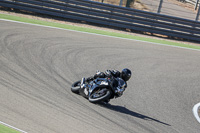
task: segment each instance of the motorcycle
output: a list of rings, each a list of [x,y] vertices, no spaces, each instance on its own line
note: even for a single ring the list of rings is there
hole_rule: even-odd
[[[86,98],[92,103],[98,103],[103,102],[108,103],[110,100],[111,99],[119,97],[122,95],[125,89],[126,85],[125,81],[120,78],[98,78],[94,79],[90,77],[85,80],[84,78],[81,80],[73,83],[71,87],[71,91],[74,93],[79,94]],[[115,87],[114,85],[114,81],[117,82],[118,86],[119,87]],[[86,87],[87,88],[82,88],[81,85],[83,84],[83,82]]]

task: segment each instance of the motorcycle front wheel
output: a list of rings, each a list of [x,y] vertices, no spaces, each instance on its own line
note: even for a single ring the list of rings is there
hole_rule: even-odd
[[[93,103],[103,102],[104,101],[109,100],[110,96],[111,98],[111,93],[112,93],[109,89],[105,88],[100,88],[96,90],[89,96],[88,100]]]

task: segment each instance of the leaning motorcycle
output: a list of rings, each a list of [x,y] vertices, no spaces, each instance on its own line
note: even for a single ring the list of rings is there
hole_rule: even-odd
[[[125,81],[120,78],[99,78],[93,79],[90,77],[85,80],[84,78],[85,87],[86,86],[87,86],[86,88],[82,88],[81,85],[82,80],[76,82],[72,84],[71,91],[77,94],[79,94],[86,98],[92,103],[97,103],[104,102],[108,103],[110,100],[111,99],[119,97],[122,95],[125,89],[126,84]],[[114,81],[117,82],[118,86],[119,87],[114,87]]]

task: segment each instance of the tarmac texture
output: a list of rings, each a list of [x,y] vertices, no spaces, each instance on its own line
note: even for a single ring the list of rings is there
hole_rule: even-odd
[[[4,21],[0,20],[0,120],[29,133],[103,133],[199,133],[200,129],[200,125],[193,116],[192,109],[195,104],[199,102],[200,92],[199,85],[200,87],[200,51],[157,45],[151,43],[135,41],[83,33],[36,26]],[[115,69],[120,70],[127,67],[132,70],[133,75],[128,83],[128,87],[122,97],[111,100],[109,105],[101,105],[89,103],[87,99],[72,93],[70,89],[72,83],[84,77],[88,77],[94,74],[97,70],[104,71],[108,69]]]

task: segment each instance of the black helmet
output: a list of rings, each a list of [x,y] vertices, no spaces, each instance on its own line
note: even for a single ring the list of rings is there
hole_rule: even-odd
[[[122,70],[121,74],[121,78],[126,81],[128,81],[130,79],[131,75],[131,71],[128,69],[126,68]]]

